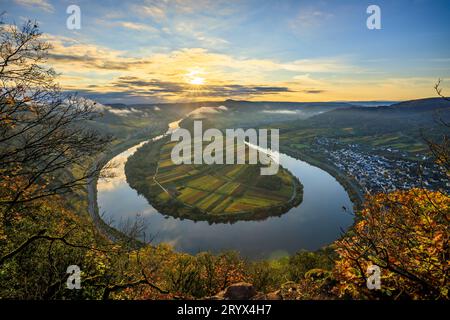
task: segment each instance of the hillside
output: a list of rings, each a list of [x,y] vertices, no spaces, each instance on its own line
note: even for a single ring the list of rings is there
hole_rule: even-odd
[[[371,128],[375,131],[380,130],[397,130],[410,127],[412,125],[428,125],[434,122],[436,116],[440,116],[446,119],[450,116],[450,102],[442,99],[423,99],[403,102],[389,106],[371,107],[373,108],[361,107],[353,107],[335,110],[314,116],[308,120],[308,125],[321,127],[332,126],[350,126],[364,128]]]
[[[450,108],[450,101],[445,100],[441,98],[426,98],[422,99],[406,101],[391,105],[387,107],[383,107],[381,108],[399,111],[403,111],[422,112],[428,112],[433,110],[446,109]]]
[[[422,134],[432,137],[439,137],[446,128],[438,126],[438,119],[448,122],[450,118],[450,102],[440,99],[422,99],[403,102],[389,106],[375,107],[353,107],[334,110],[316,115],[304,121],[298,121],[284,124],[280,124],[281,132],[288,136],[294,135],[303,137],[304,141],[314,137],[327,137],[354,140],[354,142],[363,141],[370,144],[383,144],[387,146],[395,140],[405,140],[405,151],[410,146],[419,143],[425,148],[424,142],[421,138]],[[380,137],[386,141],[380,141]]]

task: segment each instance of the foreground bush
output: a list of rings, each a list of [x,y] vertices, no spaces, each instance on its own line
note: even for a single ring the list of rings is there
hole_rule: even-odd
[[[368,198],[365,208],[361,213],[360,220],[346,237],[337,242],[337,251],[340,257],[336,263],[334,274],[339,283],[334,292],[340,297],[348,297],[361,299],[374,298],[440,299],[449,297],[449,237],[450,197],[439,192],[432,192],[421,189],[413,189],[406,191],[398,191],[388,194],[379,194]],[[367,290],[366,281],[368,276],[367,269],[371,265],[378,265],[381,269],[381,290]]]

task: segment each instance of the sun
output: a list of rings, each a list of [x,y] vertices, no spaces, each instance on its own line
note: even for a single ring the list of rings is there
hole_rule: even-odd
[[[206,79],[200,75],[204,74],[203,73],[202,70],[201,70],[196,69],[191,71],[185,75],[185,79],[188,84],[199,86],[200,85],[204,85],[206,81]]]
[[[197,77],[192,77],[188,82],[193,85],[203,85],[205,83],[205,79],[201,77],[195,76]]]

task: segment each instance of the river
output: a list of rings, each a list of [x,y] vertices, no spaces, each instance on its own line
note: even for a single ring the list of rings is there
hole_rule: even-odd
[[[294,253],[302,249],[309,250],[316,250],[334,241],[353,223],[352,202],[342,185],[330,174],[319,168],[281,153],[279,159],[281,165],[299,178],[304,188],[303,200],[301,204],[279,217],[271,217],[262,221],[242,221],[231,224],[210,224],[206,222],[197,222],[164,216],[151,206],[144,197],[140,195],[127,184],[124,169],[127,158],[146,142],[142,142],[118,155],[111,160],[116,165],[114,178],[99,180],[97,186],[97,202],[100,214],[103,214],[103,218],[117,225],[134,220],[137,215],[146,222],[145,239],[151,238],[154,244],[163,242],[171,244],[176,250],[194,254],[201,251],[218,252],[224,250],[238,250],[243,256],[253,259],[275,258]],[[177,128],[178,122],[173,122],[168,133]]]

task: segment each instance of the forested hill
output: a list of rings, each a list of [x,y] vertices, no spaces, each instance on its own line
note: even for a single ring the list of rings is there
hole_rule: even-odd
[[[338,109],[316,115],[298,124],[298,126],[337,128],[341,128],[366,129],[370,131],[395,131],[405,129],[420,128],[435,125],[438,119],[446,121],[450,120],[450,102],[440,98],[406,101],[389,106],[371,107],[353,107],[342,109]]]
[[[416,112],[427,112],[435,110],[444,109],[450,109],[450,101],[440,98],[426,98],[424,99],[420,99],[401,102],[387,107],[379,107],[379,109],[389,110],[394,111],[399,111],[403,112],[407,111]]]

